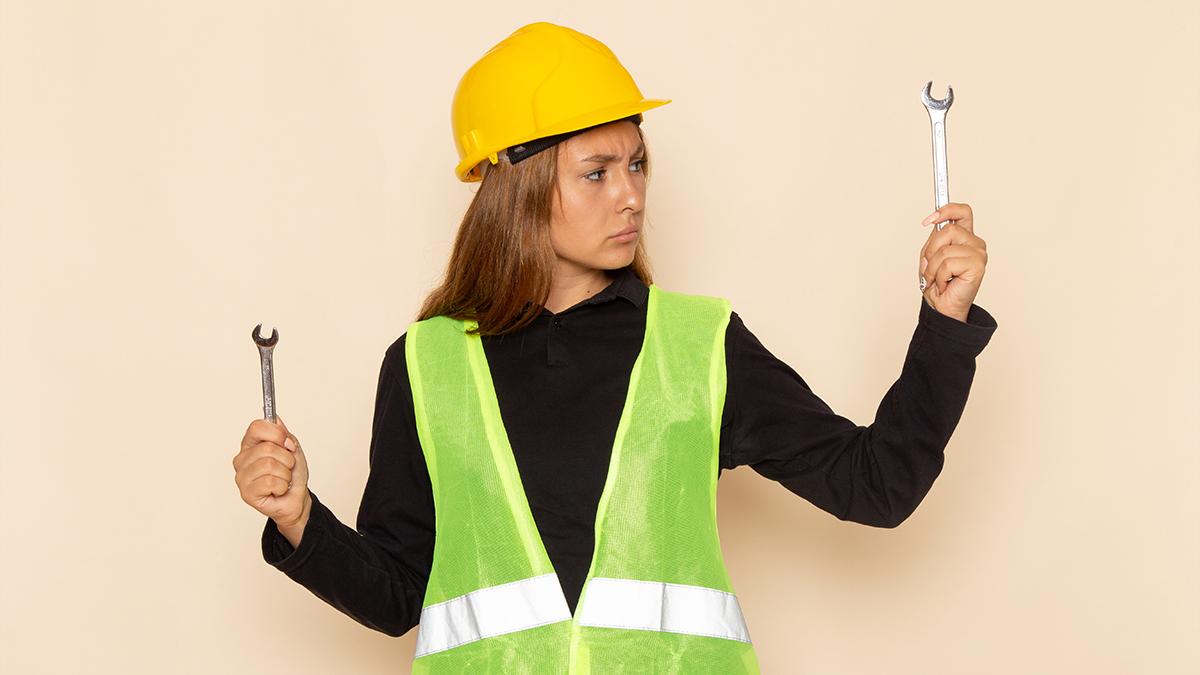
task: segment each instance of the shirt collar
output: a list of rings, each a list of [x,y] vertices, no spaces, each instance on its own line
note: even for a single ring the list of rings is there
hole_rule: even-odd
[[[597,304],[622,298],[639,308],[646,304],[649,292],[649,288],[634,271],[631,265],[615,271],[612,281],[603,289],[592,296],[580,302],[575,306]],[[545,315],[551,313],[543,307],[541,314]]]
[[[617,297],[623,298],[638,307],[642,307],[646,303],[649,291],[648,287],[635,273],[631,264],[617,271],[615,278],[607,287],[588,300],[588,304],[602,302]]]

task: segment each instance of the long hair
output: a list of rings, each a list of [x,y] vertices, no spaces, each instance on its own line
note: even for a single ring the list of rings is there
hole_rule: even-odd
[[[516,331],[530,324],[540,313],[549,295],[557,257],[551,243],[550,231],[553,196],[559,189],[557,178],[557,161],[561,142],[512,166],[504,157],[496,166],[484,160],[482,181],[460,224],[442,282],[426,297],[416,321],[443,315],[460,320],[475,320],[479,326],[471,335],[500,335]],[[647,285],[652,284],[652,275],[643,237],[639,236],[631,266],[635,274]],[[649,180],[650,158],[642,129],[636,126],[644,147],[644,160],[641,169]]]

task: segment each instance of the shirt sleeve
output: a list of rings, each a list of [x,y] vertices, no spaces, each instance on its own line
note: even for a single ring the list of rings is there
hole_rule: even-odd
[[[293,548],[269,517],[261,535],[264,560],[338,610],[373,630],[398,638],[418,624],[433,557],[434,513],[431,485],[416,430],[411,395],[404,359],[404,335],[387,350],[380,370],[369,454],[369,474],[358,513],[357,530],[340,522],[309,488],[313,501],[309,519],[298,547]]]
[[[864,427],[834,412],[791,367],[771,354],[734,311],[726,334],[727,388],[720,440],[722,469],[745,465],[841,520],[892,529],[908,518],[924,498],[943,466],[945,448],[965,408],[978,357],[998,325],[984,308],[972,304],[965,322],[939,313],[921,298],[918,319],[899,376],[880,402],[873,423]]]

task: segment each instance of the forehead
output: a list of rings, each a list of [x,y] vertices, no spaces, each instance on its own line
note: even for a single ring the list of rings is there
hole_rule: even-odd
[[[627,119],[618,122],[602,125],[571,137],[562,144],[564,155],[572,161],[579,162],[593,155],[614,155],[621,157],[634,153],[641,144],[641,139],[636,125]]]

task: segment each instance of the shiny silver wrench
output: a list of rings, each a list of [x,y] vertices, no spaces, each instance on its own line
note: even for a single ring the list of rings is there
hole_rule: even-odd
[[[946,147],[945,117],[954,100],[953,89],[948,85],[946,99],[932,99],[931,92],[932,81],[928,81],[921,92],[921,99],[928,113],[932,129],[934,174],[935,211],[948,204],[948,177]],[[947,220],[934,224],[938,231],[942,230]],[[922,276],[920,289],[923,293],[926,287],[926,281]]]
[[[259,350],[261,364],[264,419],[270,422],[275,423],[275,399],[272,356],[273,349],[278,341],[278,332],[273,327],[271,335],[267,338],[262,338],[260,334],[261,323],[252,330],[252,337]]]
[[[934,177],[935,210],[945,206],[948,202],[948,180],[946,146],[945,117],[954,100],[953,89],[948,84],[947,89],[948,93],[945,99],[934,99],[931,95],[932,81],[928,81],[921,92],[921,100],[928,112],[932,128]],[[947,220],[936,224],[937,230],[941,230]]]

